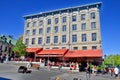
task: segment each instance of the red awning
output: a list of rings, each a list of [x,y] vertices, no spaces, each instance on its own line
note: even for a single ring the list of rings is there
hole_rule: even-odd
[[[102,57],[102,50],[100,49],[98,50],[74,50],[68,51],[65,55],[65,57],[72,57],[70,58],[75,57]]]
[[[27,52],[38,52],[42,50],[42,48],[26,48]]]
[[[47,50],[43,50],[38,53],[37,52],[38,56],[42,56],[40,57],[44,56],[42,57],[49,57],[47,56],[51,57],[55,57],[62,56],[69,50],[67,49],[51,49]]]

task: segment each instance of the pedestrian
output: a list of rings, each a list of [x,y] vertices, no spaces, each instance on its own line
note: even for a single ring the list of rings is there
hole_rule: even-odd
[[[119,70],[116,66],[114,69],[115,77],[117,79],[119,79],[118,74],[119,74]]]
[[[6,65],[8,63],[9,55],[7,53],[5,61]]]
[[[90,79],[91,75],[90,76],[91,71],[89,63],[87,63],[86,72],[86,78],[89,79]]]
[[[73,66],[70,62],[70,73],[72,73],[72,70]]]
[[[63,63],[59,64],[59,70],[61,73],[62,69],[62,64]]]
[[[28,62],[27,67],[27,69],[30,69],[32,66],[32,62],[30,62],[32,61]]]
[[[48,65],[48,69],[50,72],[51,68],[51,62],[49,60]]]

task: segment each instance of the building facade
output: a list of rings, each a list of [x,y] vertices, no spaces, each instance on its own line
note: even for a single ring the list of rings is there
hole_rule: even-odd
[[[18,40],[16,40],[10,35],[1,35],[0,33],[0,56],[5,55],[7,55],[12,56],[13,52],[12,49],[15,45],[17,41]]]
[[[101,49],[101,40],[100,23],[100,14],[101,2],[99,2],[97,3],[89,4],[81,6],[67,8],[56,10],[45,12],[40,13],[36,14],[28,15],[24,16],[25,22],[24,31],[23,42],[29,47],[40,47],[44,49],[63,49],[65,48],[71,50],[88,50]]]

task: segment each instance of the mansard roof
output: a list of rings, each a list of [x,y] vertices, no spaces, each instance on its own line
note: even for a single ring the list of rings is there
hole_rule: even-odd
[[[25,19],[28,18],[36,17],[49,15],[56,14],[56,13],[69,12],[81,10],[85,9],[94,8],[96,7],[100,9],[102,2],[98,2],[96,3],[89,4],[78,6],[72,7],[64,8],[56,10],[54,10],[43,12],[38,13],[34,14],[27,15],[23,16]]]

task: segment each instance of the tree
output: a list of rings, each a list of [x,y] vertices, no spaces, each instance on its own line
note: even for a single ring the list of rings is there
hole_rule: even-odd
[[[104,61],[104,63],[105,65],[114,66],[120,65],[120,55],[109,55],[109,57],[108,55]]]
[[[26,45],[24,44],[23,43],[21,39],[20,39],[18,40],[17,41],[15,47],[14,46],[13,50],[16,54],[17,55],[20,57],[23,56],[25,56],[26,52]]]

